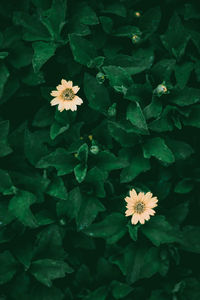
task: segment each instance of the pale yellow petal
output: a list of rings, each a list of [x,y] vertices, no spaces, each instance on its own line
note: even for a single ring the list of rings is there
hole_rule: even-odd
[[[155,213],[155,211],[153,209],[149,208],[148,207],[147,212],[148,214],[153,216]]]
[[[65,108],[65,107],[63,102],[60,102],[58,106],[58,109],[61,113]]]
[[[144,193],[142,192],[140,192],[137,197],[138,197],[138,200],[142,200],[144,196]]]
[[[72,89],[75,95],[80,89],[81,88],[77,86],[73,86]]]
[[[68,88],[72,88],[73,84],[73,82],[71,81],[67,81],[67,83],[66,87]]]
[[[84,102],[83,101],[80,97],[76,96],[75,96],[74,100],[76,105],[80,105]]]
[[[125,215],[128,216],[132,215],[133,214],[133,210],[129,209],[127,211],[126,209]]]
[[[64,79],[63,80],[62,78],[61,83],[63,87],[68,87],[68,82]]]
[[[139,215],[138,216],[138,221],[142,224],[146,223],[145,222],[145,220],[143,214]]]
[[[55,98],[50,102],[52,106],[59,104],[61,101],[59,98]]]
[[[125,200],[128,204],[131,200],[131,198],[127,196],[126,198],[125,196]]]
[[[59,91],[55,91],[55,90],[50,93],[52,96],[59,96],[60,92]]]
[[[66,110],[70,110],[71,109],[71,105],[68,101],[64,101],[64,105]]]
[[[135,225],[137,224],[139,219],[139,215],[138,214],[134,214],[131,219],[131,223]]]
[[[59,85],[56,87],[58,91],[61,91],[65,89],[66,87],[62,85]]]
[[[133,188],[132,191],[131,189],[129,193],[131,198],[137,198],[137,194],[135,190]]]
[[[77,106],[75,104],[71,103],[70,108],[72,111],[76,111],[77,110]]]
[[[148,200],[152,198],[152,193],[151,192],[147,192],[144,196],[145,200]]]

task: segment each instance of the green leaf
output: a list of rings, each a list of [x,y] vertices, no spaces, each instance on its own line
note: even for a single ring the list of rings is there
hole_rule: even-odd
[[[135,55],[131,56],[123,54],[111,55],[113,56],[109,57],[108,64],[111,65],[119,66],[125,69],[130,76],[135,75],[147,70],[152,66],[154,58],[154,53],[152,49],[150,48],[142,49],[144,48],[137,48],[139,49],[135,49],[134,54]]]
[[[126,284],[118,281],[112,281],[111,285],[112,293],[112,294],[115,299],[123,299],[125,297],[133,291],[133,288]]]
[[[118,213],[114,213],[110,214],[106,217],[101,222],[92,224],[89,228],[85,229],[83,232],[91,237],[101,238],[106,239],[109,244],[111,244],[115,243],[125,234],[126,230],[126,220],[124,216],[122,214]]]
[[[46,191],[46,193],[53,197],[55,197],[63,200],[67,200],[67,191],[63,181],[62,178],[59,177],[55,177],[54,179],[49,185]]]
[[[139,28],[131,25],[125,25],[127,26],[123,26],[116,29],[114,35],[118,37],[127,37],[131,38],[134,35],[139,35],[140,37],[141,33],[141,32]]]
[[[79,183],[80,183],[85,179],[87,172],[87,164],[83,163],[79,163],[74,169],[74,173],[76,178]]]
[[[34,247],[33,255],[35,256],[46,257],[54,259],[62,259],[66,257],[66,252],[64,251],[63,244],[63,233],[61,229],[58,225],[54,224],[53,224],[46,227],[37,234],[37,238]]]
[[[13,15],[13,21],[15,25],[19,25],[23,27],[23,39],[27,41],[49,41],[50,39],[49,33],[48,32],[44,25],[40,22],[39,17],[34,15],[28,15],[27,13],[20,11],[16,11]]]
[[[89,6],[88,6],[86,2],[81,2],[83,3],[79,3],[77,8],[78,12],[77,16],[82,24],[89,25],[97,25],[99,23],[98,18],[94,10]]]
[[[89,106],[93,109],[99,111],[103,113],[106,113],[108,108],[110,105],[110,101],[109,94],[107,90],[103,85],[99,84],[95,77],[94,77],[87,73],[85,73],[84,76],[84,92],[89,102]]]
[[[200,227],[196,226],[185,226],[183,229],[182,233],[182,237],[180,241],[181,247],[183,250],[195,253],[200,254]]]
[[[83,300],[94,300],[92,299],[99,300],[105,300],[107,296],[108,291],[106,287],[100,287],[94,291],[89,293],[88,295],[83,298]]]
[[[148,129],[145,118],[143,114],[142,110],[138,102],[134,102],[136,103],[130,103],[127,109],[126,117],[132,124],[136,130],[136,133],[145,134],[149,134]]]
[[[4,193],[2,194],[7,195],[11,193],[14,193],[15,190],[10,176],[8,172],[4,170],[0,169],[0,193]]]
[[[184,194],[191,192],[193,190],[194,186],[193,181],[192,183],[191,179],[184,178],[186,179],[183,179],[177,183],[174,189],[175,193]]]
[[[9,121],[7,120],[5,121],[1,121],[0,124],[0,157],[3,157],[11,153],[12,151],[12,150],[8,144],[7,139],[7,138],[9,131]]]
[[[187,106],[193,104],[194,104],[200,101],[200,89],[185,87],[184,89],[175,91],[174,92],[170,98],[170,102],[171,102],[178,105],[182,107],[183,106]]]
[[[94,197],[88,196],[84,196],[86,197],[82,197],[82,201],[81,204],[76,220],[78,230],[83,230],[89,226],[95,219],[99,212],[105,211],[105,207],[104,207],[99,200]]]
[[[193,106],[190,111],[189,117],[183,119],[183,121],[184,125],[191,126],[195,127],[200,128],[200,105],[196,105],[198,106]]]
[[[150,221],[143,226],[142,225],[141,230],[146,237],[157,247],[161,245],[161,244],[179,242],[181,237],[180,232],[175,230],[172,226],[172,225],[168,223],[164,216],[160,215],[158,216],[152,217]]]
[[[28,160],[32,165],[36,165],[40,158],[48,153],[47,143],[49,140],[47,133],[49,131],[45,130],[39,130],[34,132],[30,132],[27,128],[25,131],[24,142],[24,149],[25,155]]]
[[[35,42],[32,44],[34,51],[34,53],[32,61],[34,71],[37,73],[41,68],[55,53],[57,46],[56,44],[43,42],[44,41],[39,41],[41,42]]]
[[[95,50],[93,43],[88,40],[78,35],[74,34],[70,34],[69,36],[69,40],[72,53],[75,61],[83,65],[87,66],[90,62],[93,59],[97,56],[96,49]]]
[[[176,65],[175,68],[175,75],[178,86],[181,89],[185,88],[186,85],[190,77],[192,71],[194,67],[194,64],[191,62],[187,62],[185,63],[180,65]]]
[[[0,273],[0,283],[1,285],[8,282],[12,279],[15,274],[17,270],[17,263],[15,259],[12,254],[8,251],[7,250],[1,253],[0,254],[0,266],[1,264]]]
[[[184,53],[188,42],[190,37],[188,33],[185,29],[183,25],[179,16],[175,13],[174,13],[169,22],[169,24],[167,32],[163,35],[161,37],[163,44],[169,52],[177,58],[179,59]]]
[[[144,158],[149,158],[152,156],[165,163],[173,163],[175,160],[174,156],[171,150],[166,145],[164,140],[158,137],[147,140],[144,144],[143,147]]]
[[[95,165],[99,168],[105,171],[109,171],[113,170],[120,169],[127,166],[127,162],[125,161],[121,158],[116,157],[115,155],[108,151],[102,151],[97,155],[95,157]]]
[[[42,12],[41,17],[41,21],[48,30],[54,40],[59,40],[62,29],[66,22],[66,13],[67,1],[65,0],[53,0],[52,3],[51,8]]]
[[[43,259],[35,261],[31,264],[30,273],[40,282],[47,286],[47,287],[51,287],[52,285],[52,280],[65,277],[66,272],[67,273],[71,273],[74,271],[73,270],[66,262],[58,260],[48,259]]]
[[[166,139],[166,143],[172,151],[174,156],[176,160],[183,160],[191,156],[194,152],[193,148],[188,144],[182,141],[176,140],[170,138]]]
[[[42,127],[40,128],[46,127],[52,124],[54,119],[54,113],[49,104],[41,107],[35,115],[34,118],[32,125],[36,127]]]
[[[26,226],[33,228],[36,228],[38,225],[36,220],[30,209],[30,206],[37,201],[36,197],[31,193],[26,191],[21,191],[23,190],[19,191],[18,191],[16,195],[10,200],[9,206],[9,210],[20,222]]]
[[[95,166],[96,167],[91,168],[87,173],[87,175],[85,179],[85,182],[89,184],[93,191],[93,194],[97,196],[97,197],[104,198],[105,196],[105,194],[104,183],[107,177],[103,171],[99,168]]]
[[[76,164],[76,160],[74,156],[66,151],[64,148],[57,148],[56,151],[53,152],[48,155],[41,158],[38,162],[36,166],[38,168],[42,168],[55,167],[58,173],[58,176],[67,175],[65,174],[69,174],[74,171],[73,170]]]
[[[143,14],[140,19],[139,26],[145,38],[146,39],[156,31],[160,23],[161,19],[161,11],[160,7],[157,6],[150,9]]]
[[[50,129],[50,136],[53,141],[58,135],[59,135],[65,132],[67,131],[65,130],[68,130],[70,126],[69,124],[66,124],[66,126],[62,126],[61,124],[56,121],[54,121],[51,126]]]
[[[34,284],[36,285],[32,286],[31,290],[29,290],[28,295],[29,299],[32,300],[38,300],[36,299],[44,300],[48,299],[49,300],[62,300],[64,299],[64,295],[61,290],[55,287],[56,286],[48,287],[47,287],[43,285],[39,284]]]
[[[111,136],[119,143],[123,146],[132,146],[138,143],[138,139],[139,139],[137,134],[135,133],[127,133],[123,127],[119,123],[110,121],[108,123],[108,129]]]
[[[120,182],[123,183],[129,182],[136,178],[138,175],[149,170],[150,168],[150,163],[148,159],[146,159],[141,155],[136,155],[130,152],[126,153],[122,151],[121,155],[119,156],[127,156],[128,153],[128,166],[125,167],[122,171],[120,175]]]
[[[57,207],[57,214],[60,216],[65,216],[65,215],[70,219],[77,218],[80,208],[82,201],[82,195],[81,195],[79,187],[77,187],[73,189],[68,193],[68,198],[65,200],[58,202]]]
[[[113,22],[113,21],[110,17],[104,16],[100,16],[102,17],[99,17],[103,30],[108,34],[112,32]]]
[[[117,66],[106,66],[102,68],[108,78],[111,86],[112,86],[117,92],[119,88],[128,88],[132,83],[132,79],[130,75],[128,74],[127,74],[126,70],[121,67]]]
[[[10,74],[6,66],[1,61],[0,66],[0,98],[2,97],[3,93],[4,87],[10,75]]]
[[[133,241],[137,241],[138,235],[138,230],[140,226],[141,225],[134,225],[130,223],[126,226],[128,227],[129,234]]]
[[[106,5],[106,6],[102,12],[104,13],[108,13],[123,17],[126,17],[127,14],[125,6],[121,3],[113,3],[115,4],[110,4]]]

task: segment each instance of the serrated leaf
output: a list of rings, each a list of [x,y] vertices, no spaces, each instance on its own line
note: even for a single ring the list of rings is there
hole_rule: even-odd
[[[187,106],[193,104],[194,104],[200,101],[200,89],[185,87],[184,89],[175,91],[170,97],[170,102],[171,102],[178,105],[182,107],[183,106]]]
[[[10,252],[10,251],[5,250],[7,251],[3,251],[5,252],[0,253],[0,266],[1,264],[0,273],[0,283],[1,285],[5,283],[6,283],[12,279],[15,274],[17,270],[17,262],[13,256]]]
[[[136,103],[130,103],[127,109],[126,117],[132,124],[136,130],[136,133],[144,134],[148,134],[148,129],[145,118],[143,114],[142,110],[138,102],[134,102]]]
[[[66,151],[64,148],[57,148],[56,151],[53,152],[48,155],[41,158],[38,162],[36,166],[38,168],[42,168],[55,167],[58,173],[58,176],[67,175],[65,174],[70,174],[73,170],[76,164],[76,160],[74,156]]]
[[[87,98],[89,102],[89,106],[93,109],[99,111],[103,113],[106,113],[108,108],[110,105],[110,99],[109,94],[107,90],[104,86],[99,84],[95,77],[94,77],[87,73],[85,73],[84,76],[84,91]]]
[[[58,136],[63,133],[67,130],[69,129],[70,125],[68,124],[65,125],[67,126],[63,126],[59,123],[55,121],[54,121],[51,126],[50,129],[50,136],[53,141],[57,136]]]
[[[34,51],[34,53],[32,61],[33,68],[36,73],[40,70],[43,65],[54,55],[57,47],[57,45],[52,43],[48,43],[40,41],[41,42],[35,42],[32,44]]]
[[[83,230],[89,226],[95,219],[99,212],[105,211],[105,208],[97,198],[89,196],[85,196],[82,200],[81,204],[76,220],[78,230]]]
[[[141,229],[144,235],[149,239],[150,239],[153,244],[158,247],[162,244],[169,243],[180,242],[181,234],[180,232],[175,230],[172,225],[168,223],[164,216],[160,215],[158,216],[152,217],[150,221],[148,223],[141,227]]]
[[[130,75],[128,74],[127,74],[126,70],[119,66],[106,66],[102,68],[108,78],[111,86],[115,89],[120,87],[127,88],[132,84],[132,79]]]
[[[43,259],[35,261],[31,264],[31,266],[30,271],[35,278],[40,282],[47,286],[47,287],[51,287],[52,285],[52,280],[65,277],[66,272],[67,273],[71,273],[74,271],[73,270],[66,262],[58,260],[48,259]]]
[[[93,43],[88,40],[78,35],[74,34],[70,34],[69,37],[70,46],[74,57],[74,60],[79,63],[86,66],[90,63],[91,59],[93,59],[97,56],[96,49],[95,50]]]
[[[134,179],[140,174],[149,170],[150,168],[150,164],[149,160],[144,158],[142,155],[138,155],[132,154],[132,156],[129,152],[128,164],[129,165],[125,167],[120,174],[120,182],[123,183],[132,181]],[[126,153],[123,154],[126,155]]]
[[[63,200],[67,200],[67,190],[61,177],[55,177],[53,181],[51,182],[47,188],[46,193],[49,194],[49,195]]]
[[[125,234],[126,230],[126,220],[124,216],[122,214],[118,213],[113,213],[109,215],[102,221],[98,223],[93,224],[83,231],[83,232],[91,237],[102,238],[106,239],[108,243],[112,244],[116,242]]]
[[[172,152],[167,146],[164,140],[158,137],[147,140],[144,144],[143,147],[144,158],[151,158],[149,157],[153,156],[159,160],[166,163],[173,163],[175,160],[174,156]]]
[[[1,98],[3,93],[4,87],[10,75],[10,74],[7,68],[4,63],[0,63],[0,98]]]
[[[26,226],[33,228],[36,228],[38,225],[36,220],[33,214],[30,209],[30,206],[36,202],[37,200],[35,196],[31,193],[26,191],[21,191],[23,190],[19,191],[18,191],[16,195],[10,200],[9,206],[9,210],[20,222]]]

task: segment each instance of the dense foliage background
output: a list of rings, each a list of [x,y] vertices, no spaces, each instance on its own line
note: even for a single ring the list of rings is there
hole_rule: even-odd
[[[200,8],[196,1],[90,0],[86,1],[64,0],[0,0],[0,7],[0,182],[0,300],[60,300],[65,299],[102,300],[107,299],[200,300],[200,275],[198,263],[200,250],[199,193],[200,169],[199,165],[200,89]],[[124,198],[132,188],[145,192],[151,191],[159,200],[156,215],[143,225],[132,225],[129,218],[124,217],[125,207]],[[56,107],[50,107],[51,93],[63,78],[80,86],[79,96],[85,101],[76,112],[69,111],[59,112]]]

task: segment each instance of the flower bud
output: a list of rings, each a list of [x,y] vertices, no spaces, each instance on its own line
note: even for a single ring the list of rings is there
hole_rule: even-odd
[[[135,34],[134,34],[131,39],[132,39],[132,42],[133,44],[137,44],[140,40],[140,36],[139,36]]]
[[[97,155],[99,152],[99,147],[96,145],[94,145],[90,147],[90,152],[95,155]]]
[[[158,97],[159,95],[159,97],[163,95],[163,94],[167,94],[168,92],[167,87],[163,84],[159,84],[155,90],[154,89],[155,93],[155,95],[156,93]]]
[[[96,78],[100,85],[101,84],[105,81],[105,74],[101,72],[98,72],[96,76]]]
[[[108,114],[110,117],[114,117],[116,114],[116,103],[113,104],[113,105],[108,108]]]

